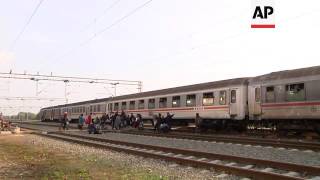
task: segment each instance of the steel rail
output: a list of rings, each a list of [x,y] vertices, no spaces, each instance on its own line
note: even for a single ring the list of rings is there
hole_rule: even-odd
[[[111,149],[112,150],[124,152],[141,156],[162,159],[169,161],[173,161],[182,164],[186,164],[198,167],[207,168],[213,168],[216,170],[221,171],[228,172],[232,174],[259,179],[305,179],[301,177],[288,176],[288,175],[270,172],[265,172],[260,170],[248,169],[240,167],[234,166],[224,165],[206,161],[175,156],[170,155],[162,153],[155,153],[154,150],[157,150],[163,152],[167,152],[177,154],[183,154],[173,149],[166,151],[161,150],[165,150],[160,147],[155,147],[145,148],[144,146],[140,146],[136,149],[127,147],[136,147],[131,144],[119,144],[119,141],[110,142],[81,137],[74,137],[67,134],[58,134],[60,133],[53,134],[49,134],[37,133],[40,135],[53,138],[67,141],[82,144],[99,148]],[[310,169],[300,165],[299,169],[300,173],[303,168],[303,171],[308,171],[309,174],[313,174],[313,170],[309,171]],[[312,167],[316,173],[319,173],[319,169],[314,169],[317,167]],[[196,158],[203,156],[198,156],[198,152],[193,152],[193,155],[197,154]],[[113,143],[115,145],[109,145]]]
[[[226,142],[244,144],[255,145],[270,146],[277,147],[290,148],[304,150],[309,150],[320,151],[320,143],[314,142],[292,141],[281,140],[277,140],[261,138],[236,137],[231,137],[208,135],[189,134],[183,133],[177,133],[173,132],[165,134],[163,133],[158,133],[139,131],[121,131],[121,133],[139,135],[141,135],[159,137],[163,137],[181,139],[189,139],[203,141],[207,141]],[[45,123],[37,124],[31,124],[30,122],[30,125],[38,125],[51,126],[58,127],[61,125]],[[68,126],[72,129],[74,127]]]
[[[320,151],[320,143],[314,142],[293,141],[283,140],[273,139],[259,138],[237,137],[216,136],[212,135],[200,135],[196,134],[176,133],[166,133],[168,134],[160,133],[144,132],[138,131],[140,132],[134,131],[122,131],[122,133],[138,135],[152,136],[159,137],[164,137],[182,139],[188,139],[204,141],[228,142],[233,143],[246,144],[250,144],[266,146],[293,148],[307,150],[311,150]]]

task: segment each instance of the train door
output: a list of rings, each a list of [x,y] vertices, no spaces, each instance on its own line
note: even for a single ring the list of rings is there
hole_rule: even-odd
[[[230,115],[233,116],[238,114],[237,98],[239,94],[239,89],[230,89],[230,109],[229,107],[230,111]]]
[[[256,86],[255,88],[254,86],[254,101],[253,106],[254,104],[253,111],[253,115],[258,116],[260,116],[262,111],[261,106],[261,88],[260,86]]]

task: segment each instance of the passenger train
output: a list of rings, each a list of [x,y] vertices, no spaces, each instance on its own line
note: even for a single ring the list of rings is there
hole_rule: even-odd
[[[178,122],[193,122],[197,112],[203,120],[204,119],[203,123],[210,127],[218,129],[232,128],[243,129],[250,127],[267,127],[279,130],[287,130],[302,131],[304,130],[320,132],[320,66],[275,72],[255,77],[249,77],[232,79],[198,84],[159,90],[145,92],[108,98],[99,99],[44,108],[40,110],[40,116],[43,121],[57,120],[62,116],[64,112],[68,112],[69,117],[74,120],[77,120],[80,114],[87,115],[91,113],[95,116],[102,116],[103,113],[109,113],[123,110],[128,114],[141,114],[144,120],[152,119],[154,115],[170,113],[175,114],[173,118]]]

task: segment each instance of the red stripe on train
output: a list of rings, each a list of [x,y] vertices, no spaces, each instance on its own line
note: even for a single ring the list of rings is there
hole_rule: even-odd
[[[207,107],[204,107],[204,109],[226,109],[230,107],[228,106],[211,106]]]
[[[299,103],[285,103],[269,104],[262,104],[261,107],[278,107],[293,106],[307,106],[320,105],[320,102],[303,102]]]
[[[127,110],[127,112],[141,112],[158,111],[186,111],[190,110],[188,111],[197,110],[201,110],[201,108],[197,107],[189,107],[185,108],[171,108],[155,109],[149,109],[133,110]],[[229,107],[227,106],[206,106],[208,107],[203,107],[203,109],[225,109]]]

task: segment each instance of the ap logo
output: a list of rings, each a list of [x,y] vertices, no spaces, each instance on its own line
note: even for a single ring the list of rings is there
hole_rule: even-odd
[[[275,23],[274,4],[274,0],[252,0],[251,7],[252,13],[251,28],[275,28]]]

